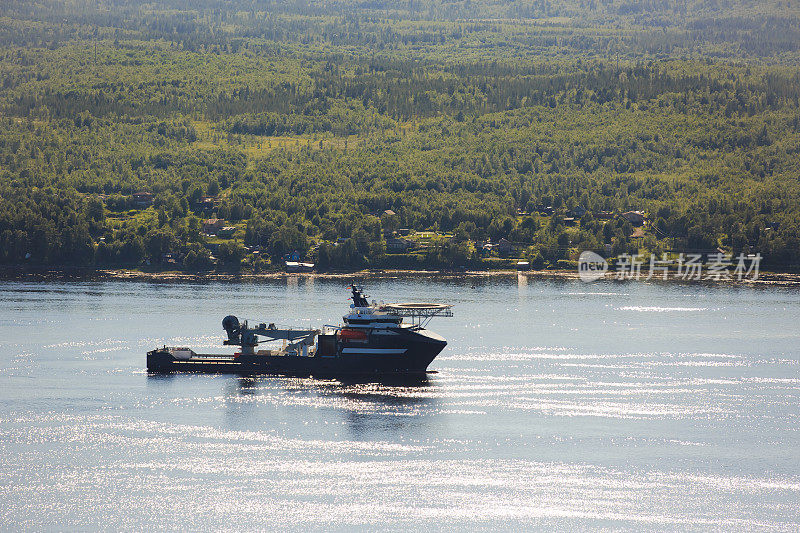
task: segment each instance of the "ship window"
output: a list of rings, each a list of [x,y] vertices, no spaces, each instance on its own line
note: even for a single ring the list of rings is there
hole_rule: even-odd
[[[395,324],[400,322],[400,319],[349,319],[346,321],[350,324],[360,324],[381,323],[393,323]]]

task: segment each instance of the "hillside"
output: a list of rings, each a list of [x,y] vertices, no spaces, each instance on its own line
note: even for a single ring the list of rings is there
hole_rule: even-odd
[[[272,269],[293,250],[324,268],[490,266],[498,252],[487,252],[482,244],[507,239],[514,247],[500,256],[527,258],[541,265],[557,265],[586,249],[633,253],[720,249],[733,254],[761,252],[764,266],[780,271],[800,267],[800,6],[797,2],[463,1],[339,2],[170,1],[157,4],[114,0],[106,2],[19,1],[0,8],[0,263],[8,265],[82,265],[198,269]],[[618,215],[629,210],[644,213],[647,223],[638,231]],[[207,219],[220,219],[228,234],[209,229]]]

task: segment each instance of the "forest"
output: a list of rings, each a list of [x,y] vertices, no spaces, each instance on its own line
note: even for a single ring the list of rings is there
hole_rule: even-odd
[[[319,270],[502,268],[524,258],[538,268],[571,267],[583,249],[606,255],[720,250],[733,254],[761,253],[765,269],[796,272],[800,265],[800,2],[560,0],[356,1],[169,0],[155,4],[132,0],[88,1],[20,0],[0,5],[0,262],[8,268],[86,266],[198,271],[281,270],[287,255],[314,262]]]

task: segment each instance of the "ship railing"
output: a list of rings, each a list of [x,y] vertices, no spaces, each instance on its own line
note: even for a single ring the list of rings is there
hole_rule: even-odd
[[[203,354],[195,353],[192,355],[192,359],[231,359],[235,356],[231,354]]]
[[[411,321],[419,326],[423,326],[434,317],[453,317],[452,306],[451,304],[423,303],[410,302],[408,303],[403,303],[385,304],[379,309],[389,315],[411,318]]]
[[[397,316],[410,317],[432,317],[436,316],[453,317],[452,309],[452,305],[446,304],[420,303],[399,303],[397,304],[385,304],[380,309],[388,314]]]

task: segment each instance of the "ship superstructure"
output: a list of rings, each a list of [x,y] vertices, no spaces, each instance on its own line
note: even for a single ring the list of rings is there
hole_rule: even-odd
[[[405,374],[424,373],[435,357],[443,350],[447,343],[444,338],[424,327],[430,319],[436,316],[452,316],[452,305],[425,303],[379,304],[369,302],[361,287],[353,284],[349,288],[352,292],[350,310],[339,326],[325,326],[319,329],[281,329],[272,324],[261,323],[253,327],[231,315],[224,318],[222,324],[227,336],[223,344],[241,347],[234,355],[199,354],[188,348],[165,347],[147,352],[147,369],[152,372],[177,372],[181,371],[208,372],[263,373],[324,376],[329,375],[401,373]],[[263,338],[284,343],[277,349],[257,349]]]

